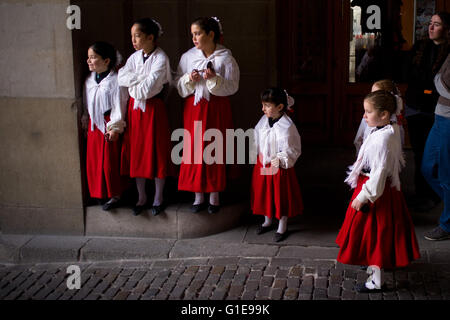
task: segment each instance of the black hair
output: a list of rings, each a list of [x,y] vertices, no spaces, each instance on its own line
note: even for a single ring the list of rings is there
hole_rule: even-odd
[[[281,109],[282,112],[286,109],[288,104],[286,92],[282,89],[278,87],[272,87],[263,91],[260,96],[261,96],[261,101],[264,102],[274,103],[276,105],[282,104],[284,106],[282,110]]]
[[[108,71],[109,71],[115,67],[117,62],[117,56],[116,49],[110,44],[106,42],[102,41],[98,41],[94,43],[89,47],[89,48],[93,50],[93,51],[104,59],[104,60],[108,58],[110,61],[108,67]]]
[[[443,11],[435,13],[435,15],[438,15],[441,20],[442,21],[444,30],[447,32],[446,37],[448,40],[448,33],[450,29],[450,15],[448,12]]]
[[[219,23],[214,18],[208,17],[199,17],[192,22],[191,25],[197,25],[208,34],[212,31],[214,32],[214,42],[217,43],[219,42],[221,35]]]
[[[387,111],[390,115],[395,114],[397,107],[397,101],[395,96],[391,93],[387,91],[383,90],[378,90],[373,92],[372,92],[367,95],[364,100],[367,100],[372,103],[373,107],[379,112]]]
[[[138,20],[132,25],[138,25],[140,31],[147,35],[153,35],[154,37],[154,41],[156,41],[159,36],[160,29],[153,19],[149,18],[143,18]]]

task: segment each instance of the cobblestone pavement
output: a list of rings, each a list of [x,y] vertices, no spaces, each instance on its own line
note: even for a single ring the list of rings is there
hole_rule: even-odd
[[[0,265],[0,300],[30,299],[37,300],[270,300],[450,300],[450,270],[447,264],[433,265],[422,263],[414,263],[407,269],[387,270],[385,275],[388,288],[386,292],[375,294],[358,294],[353,289],[354,285],[367,279],[365,271],[358,267],[343,265],[333,260],[303,260],[296,258],[246,258],[234,257],[216,258],[172,259],[129,262],[75,263],[81,269],[80,289],[68,289],[68,284],[75,284],[67,270],[71,263],[19,265]]]

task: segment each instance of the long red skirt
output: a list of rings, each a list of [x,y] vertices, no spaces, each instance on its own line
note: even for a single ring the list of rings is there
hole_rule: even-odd
[[[158,178],[162,179],[174,174],[174,167],[171,161],[171,147],[170,132],[168,118],[164,103],[160,98],[152,98],[147,100],[145,113],[139,109],[133,110],[134,99],[130,98],[128,106],[127,119],[127,126],[125,130],[121,156],[121,173],[132,178],[144,178],[151,179]]]
[[[301,193],[296,174],[294,168],[285,169],[279,168],[275,174],[270,174],[274,168],[269,165],[263,166],[258,156],[257,162],[254,167],[252,179],[251,204],[253,214],[258,215],[263,215],[269,218],[275,217],[280,220],[282,216],[293,217],[303,213],[303,202]]]
[[[121,195],[124,188],[124,180],[120,175],[120,160],[121,138],[114,142],[106,141],[102,132],[95,127],[94,126],[94,131],[91,131],[91,123],[89,123],[89,127],[87,135],[87,152],[86,161],[87,179],[89,191],[92,198],[103,199]],[[109,121],[109,116],[105,116],[105,121]]]
[[[192,95],[185,99],[184,110],[184,129],[188,131],[190,135],[190,139],[185,137],[183,141],[183,153],[178,184],[178,189],[181,190],[195,192],[219,192],[225,190],[226,184],[226,129],[233,129],[233,124],[230,103],[228,97],[210,96],[210,101],[203,99],[194,107],[194,96]],[[215,128],[219,130],[223,136],[222,164],[218,163],[206,164],[204,160],[204,150],[211,142],[203,142],[203,136],[206,130]],[[201,121],[201,125],[196,132],[195,121]],[[219,153],[212,152],[212,156],[219,157]],[[197,138],[197,142],[193,141]]]
[[[348,207],[344,221],[336,240],[336,243],[340,246],[340,250],[337,259],[340,263],[355,265],[374,265],[384,268],[404,267],[410,264],[414,260],[420,258],[420,253],[416,237],[413,223],[402,192],[398,190],[390,185],[390,180],[386,180],[386,185],[382,196],[373,203],[369,203],[370,211],[366,213],[354,210],[351,206],[352,202],[360,192],[363,184],[368,180],[367,176],[361,175]]]

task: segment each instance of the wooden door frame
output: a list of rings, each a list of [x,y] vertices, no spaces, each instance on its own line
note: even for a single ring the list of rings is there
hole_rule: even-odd
[[[327,52],[326,58],[328,62],[326,68],[326,75],[327,79],[323,82],[301,82],[296,85],[290,83],[288,75],[291,71],[289,67],[293,65],[289,59],[293,59],[296,57],[291,53],[295,51],[290,30],[296,30],[292,20],[289,15],[295,14],[293,7],[293,3],[297,0],[278,0],[276,4],[277,10],[277,36],[282,49],[278,51],[278,55],[277,59],[278,65],[278,85],[294,93],[306,96],[315,95],[322,95],[327,92],[326,103],[329,107],[325,116],[324,122],[328,132],[317,132],[317,134],[322,136],[317,139],[327,140],[319,145],[328,145],[332,144],[332,138],[333,134],[332,129],[332,122],[335,115],[335,110],[332,97],[334,96],[333,74],[336,64],[333,59],[334,47],[334,30],[333,26],[336,18],[336,1],[328,1],[328,9],[323,20],[328,22],[327,31],[327,43],[333,44]]]

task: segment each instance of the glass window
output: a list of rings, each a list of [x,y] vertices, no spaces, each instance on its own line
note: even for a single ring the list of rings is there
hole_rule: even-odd
[[[433,0],[350,0],[350,23],[351,29],[349,63],[349,82],[373,82],[387,77],[397,82],[404,82],[404,70],[407,54],[416,39],[423,37],[424,29],[421,25],[427,25],[429,18],[429,12],[434,12],[435,5]]]

